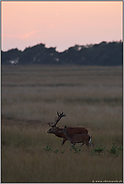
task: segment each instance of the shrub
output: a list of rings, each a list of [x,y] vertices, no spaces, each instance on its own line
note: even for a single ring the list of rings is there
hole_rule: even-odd
[[[93,151],[92,149],[91,154],[96,153],[100,153],[104,151],[105,147],[104,148],[101,144],[101,146],[99,146],[95,148],[93,148]]]
[[[57,154],[59,150],[57,149],[53,152]]]
[[[70,149],[71,152],[73,148],[74,152],[75,153],[82,151],[80,150],[82,149],[77,149],[74,145],[72,145],[72,149]]]
[[[49,150],[53,149],[48,146],[45,146],[47,147],[43,149],[46,151],[51,151]]]
[[[124,149],[120,146],[119,147],[115,146],[115,143],[113,143],[113,145],[111,149],[107,151],[110,152],[108,153],[114,154],[118,156],[118,155],[120,152],[121,151]]]

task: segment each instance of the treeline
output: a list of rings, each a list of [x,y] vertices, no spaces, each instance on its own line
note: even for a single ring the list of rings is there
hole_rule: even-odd
[[[84,46],[85,45],[76,45],[72,47],[69,48],[63,52],[57,52],[55,47],[46,48],[44,43],[39,44],[32,47],[27,48],[23,51],[18,50],[17,48],[6,51],[6,52],[2,51],[1,56],[1,60],[2,64],[12,64],[25,65],[32,64],[61,65],[88,65],[109,66],[113,66],[122,65],[123,63],[123,43],[122,41],[116,42],[106,42],[104,41],[98,44],[92,44]]]

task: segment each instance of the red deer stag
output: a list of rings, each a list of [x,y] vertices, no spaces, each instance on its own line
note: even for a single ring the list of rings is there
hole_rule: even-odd
[[[82,145],[87,144],[85,145],[89,146],[89,144],[93,146],[95,145],[92,143],[91,142],[91,138],[92,136],[87,135],[89,134],[71,134],[73,135],[69,134],[68,129],[65,125],[65,127],[62,131],[61,129],[60,132],[65,134],[66,138],[69,140],[72,145],[75,145],[77,143],[82,143]]]
[[[49,125],[50,126],[52,127],[46,132],[49,133],[54,134],[58,137],[63,138],[62,146],[67,140],[68,140],[63,132],[60,131],[64,129],[65,128],[62,128],[56,127],[57,123],[59,122],[62,117],[66,116],[67,115],[62,112],[63,113],[58,113],[57,111],[58,118],[57,118],[55,123],[54,123],[52,126],[50,122]],[[88,130],[82,127],[67,127],[67,129],[70,135],[75,134],[88,134]]]

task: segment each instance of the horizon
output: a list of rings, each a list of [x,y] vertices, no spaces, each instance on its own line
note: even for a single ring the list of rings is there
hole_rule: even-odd
[[[25,49],[33,47],[38,45],[43,44],[46,46],[44,47],[48,49],[49,48],[55,48],[55,51],[60,53],[65,51],[72,47],[76,46],[74,45],[80,46],[89,47],[87,46],[103,43],[101,42],[105,42],[108,44],[109,43],[115,42],[120,43],[118,42],[123,42],[123,40],[115,40],[117,41],[113,40],[111,41],[107,41],[109,42],[105,41],[102,41],[98,43],[93,43],[92,45],[92,43],[84,45],[79,45],[77,44],[73,45],[62,51],[57,51],[57,48],[55,47],[51,47],[53,46],[47,47],[44,43],[40,42],[42,43],[38,43],[34,45],[26,47],[22,50],[16,47],[14,48],[9,48],[11,49],[4,51],[5,50],[0,50],[3,52],[7,52],[11,50],[17,49],[19,51],[23,52]]]

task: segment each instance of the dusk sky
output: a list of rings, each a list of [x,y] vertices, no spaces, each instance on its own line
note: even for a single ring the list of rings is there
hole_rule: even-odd
[[[13,48],[18,48],[19,50],[23,50],[27,47],[35,45],[40,43],[44,43],[46,47],[56,47],[56,51],[63,51],[76,44],[82,45],[99,43],[103,41],[118,41],[122,40],[123,36],[123,32],[122,27],[123,23],[122,19],[123,1],[93,1],[77,1],[79,2],[74,1],[70,2],[66,1],[51,2],[47,1],[2,1],[1,4],[1,36],[2,42],[1,44],[3,52]]]

